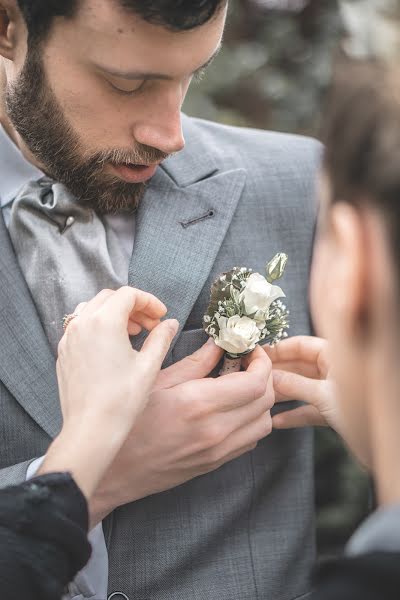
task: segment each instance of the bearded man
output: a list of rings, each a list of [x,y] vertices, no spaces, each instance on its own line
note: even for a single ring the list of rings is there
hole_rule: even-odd
[[[215,379],[207,376],[216,366],[221,355],[202,331],[202,319],[215,276],[237,265],[262,270],[267,260],[278,251],[288,252],[291,261],[285,284],[292,315],[292,333],[308,334],[307,284],[315,217],[313,174],[318,161],[319,145],[306,138],[226,127],[185,117],[180,110],[191,81],[209,65],[220,48],[228,8],[225,0],[0,0],[0,200],[0,393],[1,485],[16,483],[40,470],[40,458],[60,429],[61,419],[55,365],[63,315],[101,290],[129,284],[156,294],[169,308],[169,316],[179,319],[181,328],[146,409],[90,505],[94,556],[68,591],[68,598],[151,600],[288,600],[308,595],[308,577],[314,549],[313,526],[312,441],[309,431],[271,433],[271,409],[274,401],[270,363],[255,361],[242,373]],[[140,336],[132,342],[139,347],[144,338]]]

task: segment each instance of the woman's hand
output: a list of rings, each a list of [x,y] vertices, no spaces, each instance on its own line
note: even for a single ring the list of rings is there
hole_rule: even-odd
[[[59,346],[59,355],[57,365],[61,405],[64,421],[62,432],[50,449],[40,473],[64,470],[70,471],[86,496],[90,497],[126,439],[137,417],[145,406],[152,387],[178,328],[178,321],[159,321],[166,314],[166,307],[153,295],[125,286],[116,292],[105,290],[88,303],[80,305],[76,311],[78,316],[71,321]],[[140,352],[133,351],[128,334],[137,333],[143,328],[152,330]]]
[[[263,347],[273,363],[273,378],[277,404],[293,400],[303,401],[306,405],[277,414],[273,418],[273,428],[278,429],[285,429],[312,426],[330,426],[338,433],[349,446],[360,462],[368,468],[370,464],[369,451],[365,443],[365,437],[361,434],[356,441],[353,430],[349,436],[348,426],[340,411],[335,382],[332,376],[328,342],[316,337],[299,336],[287,339],[281,342],[273,348]]]
[[[311,426],[330,426],[340,433],[341,429],[334,382],[330,375],[330,364],[328,354],[328,343],[324,340],[314,337],[299,336],[282,341],[273,348],[264,347],[273,364],[273,377],[277,403],[295,400],[304,401],[306,405],[273,416],[273,425],[275,429],[284,429]]]

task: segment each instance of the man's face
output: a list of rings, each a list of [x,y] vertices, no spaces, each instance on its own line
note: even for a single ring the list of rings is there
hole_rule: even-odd
[[[6,100],[9,117],[27,149],[46,173],[65,184],[84,203],[103,213],[134,209],[144,192],[146,182],[153,176],[159,163],[185,146],[181,126],[181,107],[193,77],[209,62],[220,46],[226,15],[224,10],[208,23],[189,32],[174,32],[148,23],[119,6],[118,2],[103,0],[83,0],[74,20],[55,19],[47,39],[37,48],[30,48],[21,66],[15,65],[15,72],[8,76]]]

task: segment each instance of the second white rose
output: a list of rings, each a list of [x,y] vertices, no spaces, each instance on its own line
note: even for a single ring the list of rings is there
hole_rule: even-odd
[[[274,301],[286,296],[280,287],[270,284],[263,276],[258,273],[253,273],[248,279],[245,287],[240,294],[239,300],[244,302],[245,311],[249,315],[253,315],[260,311],[266,313]]]
[[[261,332],[254,320],[247,317],[240,317],[237,315],[229,318],[225,317],[217,317],[220,330],[218,336],[215,340],[215,344],[230,354],[235,355],[241,354],[253,350],[260,340]]]

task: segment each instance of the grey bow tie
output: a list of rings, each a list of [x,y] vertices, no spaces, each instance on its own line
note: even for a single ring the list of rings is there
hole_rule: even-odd
[[[15,199],[12,207],[9,231],[21,269],[27,282],[49,341],[55,355],[62,335],[62,320],[64,315],[73,312],[77,304],[89,300],[104,288],[116,289],[127,283],[129,265],[115,233],[94,211],[79,204],[65,186],[46,177],[37,181],[29,182],[19,193]]]

